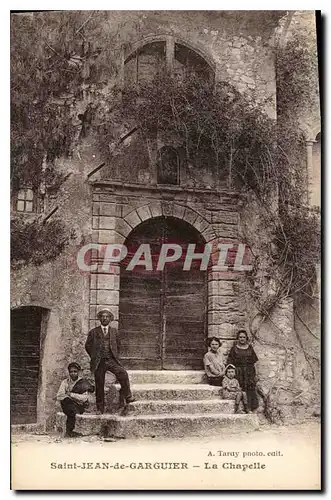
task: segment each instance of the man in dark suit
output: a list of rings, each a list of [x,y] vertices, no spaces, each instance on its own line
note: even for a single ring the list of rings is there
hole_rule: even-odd
[[[101,325],[93,329],[89,332],[85,346],[86,350],[90,357],[90,368],[95,378],[96,402],[98,413],[104,413],[104,384],[106,371],[109,371],[115,375],[121,387],[120,396],[121,394],[121,400],[127,403],[131,403],[135,400],[131,393],[129,378],[127,372],[118,359],[117,332],[115,329],[110,327],[110,322],[115,318],[109,309],[103,309],[98,312],[98,318]]]

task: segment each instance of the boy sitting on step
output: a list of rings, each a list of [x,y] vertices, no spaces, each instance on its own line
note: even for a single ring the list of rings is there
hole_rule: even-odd
[[[85,409],[88,407],[89,401],[89,394],[94,392],[94,387],[87,379],[80,377],[81,368],[79,364],[75,362],[71,362],[68,366],[69,377],[63,380],[57,394],[57,401],[60,402],[62,410],[67,417],[65,437],[78,437],[82,435],[74,431],[76,420],[76,415],[84,413]]]
[[[225,368],[225,372],[222,383],[222,394],[224,399],[235,399],[235,413],[237,413],[239,408],[240,401],[243,401],[244,411],[247,413],[251,413],[248,411],[247,400],[247,396],[246,392],[242,391],[238,381],[236,378],[236,369],[234,365],[230,364]]]

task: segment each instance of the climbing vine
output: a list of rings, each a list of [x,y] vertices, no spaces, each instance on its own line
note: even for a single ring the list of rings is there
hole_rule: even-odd
[[[18,268],[23,264],[33,264],[38,266],[44,262],[51,261],[60,254],[68,244],[70,239],[75,236],[72,230],[68,232],[63,222],[58,219],[54,219],[44,224],[37,220],[27,222],[18,217],[11,220],[11,258],[14,268]]]
[[[99,136],[100,146],[106,152],[108,146],[115,138],[114,116],[117,122],[131,124],[128,129],[134,126],[147,141],[157,134],[175,137],[178,148],[184,151],[185,158],[198,169],[206,166],[213,171],[220,185],[230,189],[239,189],[243,196],[252,194],[263,212],[264,229],[269,236],[267,259],[269,268],[268,272],[275,284],[272,293],[265,293],[265,289],[257,279],[258,265],[250,276],[254,299],[263,317],[269,316],[276,304],[286,297],[291,297],[298,301],[308,300],[315,283],[315,268],[320,252],[318,215],[307,207],[307,186],[305,172],[305,141],[299,130],[288,123],[283,126],[267,116],[262,106],[258,107],[228,83],[222,81],[215,86],[197,77],[178,80],[164,75],[151,82],[127,88],[119,108],[113,108],[108,121],[109,127]]]

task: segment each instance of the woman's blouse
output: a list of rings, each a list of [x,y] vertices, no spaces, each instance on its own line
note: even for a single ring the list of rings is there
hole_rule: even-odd
[[[213,378],[223,376],[224,372],[224,365],[223,358],[222,354],[218,351],[215,353],[211,351],[208,351],[204,356],[204,365],[206,374],[208,377]]]

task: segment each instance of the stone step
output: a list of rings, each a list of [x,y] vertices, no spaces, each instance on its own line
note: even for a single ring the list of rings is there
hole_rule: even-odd
[[[197,414],[201,413],[226,414],[230,414],[234,412],[234,401],[228,400],[213,399],[209,400],[179,400],[175,401],[163,400],[143,400],[132,403],[128,406],[129,411],[129,415],[142,415],[183,414]]]
[[[129,370],[128,372],[131,384],[155,384],[153,383],[162,384],[170,383],[173,384],[196,384],[207,383],[204,371],[198,370],[197,371],[191,370],[182,370],[178,371],[172,370]]]
[[[12,434],[26,434],[24,433],[33,434],[44,434],[45,432],[45,423],[30,423],[28,424],[12,424],[11,426],[11,430]]]
[[[188,401],[197,400],[207,400],[220,398],[220,388],[204,384],[135,384],[131,386],[133,394],[137,401],[146,400],[190,400]]]
[[[77,415],[75,430],[85,435],[95,435],[100,434],[105,437],[126,438],[159,437],[166,437],[179,438],[191,436],[199,436],[208,437],[228,432],[245,431],[251,431],[257,429],[259,425],[257,415],[253,414],[200,414],[191,415],[183,414],[174,415],[170,414],[156,415],[122,416],[106,414],[100,415],[93,415],[89,414]],[[63,413],[57,413],[57,427],[64,429],[65,417]]]
[[[207,402],[211,400],[217,400],[221,404],[220,387],[214,387],[207,384],[135,384],[131,386],[132,392],[137,402],[142,402],[161,401],[170,403],[176,401],[196,401]],[[120,401],[119,396],[119,392],[120,388],[119,384],[111,384],[105,388],[105,409],[107,413],[113,413],[118,410]],[[95,413],[96,410],[95,401],[90,406],[89,413]]]

